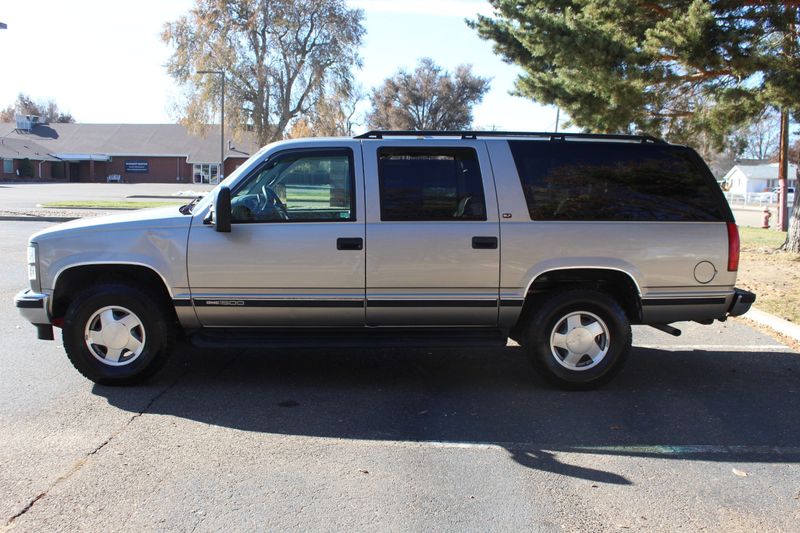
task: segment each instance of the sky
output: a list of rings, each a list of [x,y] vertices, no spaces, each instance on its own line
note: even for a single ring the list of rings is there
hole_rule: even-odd
[[[163,25],[188,11],[193,4],[192,0],[4,0],[0,5],[0,20],[9,26],[0,32],[0,107],[7,107],[21,91],[36,100],[55,100],[60,108],[84,123],[171,123],[177,120],[173,106],[180,92],[164,67],[171,50],[159,39]],[[551,131],[555,126],[556,108],[509,95],[520,68],[505,63],[493,53],[491,43],[482,40],[464,22],[478,13],[491,15],[491,8],[486,0],[347,0],[350,7],[364,9],[367,36],[361,50],[364,66],[355,76],[367,91],[400,69],[413,69],[419,58],[429,57],[448,71],[463,63],[472,64],[474,74],[492,79],[490,91],[473,111],[475,128],[510,130]]]

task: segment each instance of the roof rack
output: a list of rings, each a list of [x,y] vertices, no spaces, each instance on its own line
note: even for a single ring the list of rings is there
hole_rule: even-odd
[[[627,141],[635,141],[646,143],[667,144],[663,139],[648,135],[606,134],[586,133],[527,132],[511,131],[471,131],[449,130],[442,131],[426,130],[372,130],[354,137],[354,139],[382,139],[386,137],[414,136],[419,137],[460,137],[464,139],[476,139],[480,137],[531,137],[548,138],[552,141],[564,141],[571,139],[620,140]]]

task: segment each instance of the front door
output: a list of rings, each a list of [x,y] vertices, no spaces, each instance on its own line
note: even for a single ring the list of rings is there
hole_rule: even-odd
[[[365,318],[364,301],[365,270],[363,192],[360,145],[354,141],[344,146],[322,149],[292,149],[272,154],[232,190],[232,228],[230,233],[216,232],[213,226],[194,220],[188,245],[188,272],[193,302],[199,319],[204,326],[363,326]]]
[[[377,326],[495,326],[498,320],[499,254],[499,223],[496,198],[487,152],[483,142],[462,140],[457,142],[427,139],[423,141],[363,141],[366,176],[378,176],[366,181],[367,207],[367,324]]]

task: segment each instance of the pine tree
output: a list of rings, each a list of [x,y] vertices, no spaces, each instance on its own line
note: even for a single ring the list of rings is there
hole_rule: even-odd
[[[493,41],[495,49],[507,62],[519,65],[523,71],[516,83],[515,93],[546,104],[558,105],[568,113],[574,124],[588,130],[602,132],[644,132],[691,145],[700,137],[709,136],[720,149],[733,129],[754,120],[769,108],[783,110],[800,117],[800,1],[779,2],[716,0],[633,1],[627,0],[489,0],[495,10],[493,17],[480,16],[469,24],[485,39]],[[789,241],[800,245],[800,228],[789,234]],[[796,207],[793,218],[800,222],[800,211]]]

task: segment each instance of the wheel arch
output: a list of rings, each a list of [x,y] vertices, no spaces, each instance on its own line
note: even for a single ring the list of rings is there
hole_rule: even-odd
[[[130,262],[100,262],[75,264],[63,268],[54,276],[52,297],[50,299],[50,313],[54,320],[63,317],[70,302],[78,291],[99,283],[116,282],[141,286],[156,293],[164,302],[169,304],[168,308],[175,309],[172,305],[172,292],[164,276],[151,266],[140,263]]]
[[[568,266],[550,268],[539,273],[528,283],[526,290],[522,308],[511,330],[513,338],[517,338],[517,333],[534,308],[537,297],[570,287],[594,288],[606,292],[618,302],[625,312],[631,324],[640,323],[642,319],[642,295],[641,288],[635,276],[629,271],[622,268],[606,266],[596,267]]]

